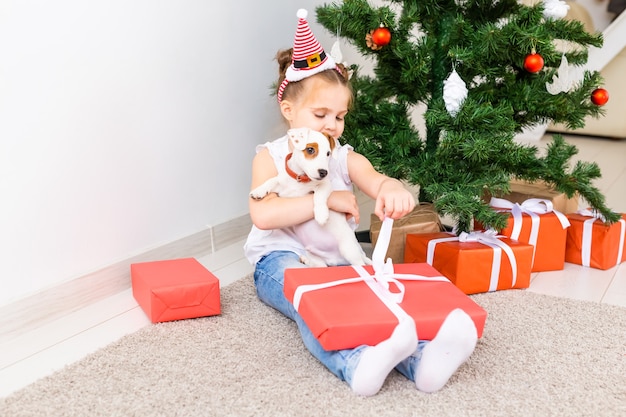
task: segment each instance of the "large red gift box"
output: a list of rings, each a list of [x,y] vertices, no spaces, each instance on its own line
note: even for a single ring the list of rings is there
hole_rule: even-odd
[[[565,261],[565,250],[567,235],[567,229],[570,224],[565,214],[555,210],[551,201],[544,199],[528,199],[521,203],[514,203],[505,199],[491,198],[490,205],[496,210],[510,212],[507,226],[498,233],[515,240],[535,246],[531,272],[563,270]]]
[[[528,288],[530,281],[531,266],[534,246],[502,237],[489,236],[480,232],[473,232],[470,238],[462,241],[452,233],[440,232],[441,233],[408,234],[405,249],[405,262],[427,262],[449,279],[466,294],[472,294],[499,290]],[[477,236],[482,236],[481,241],[472,241]]]
[[[181,258],[183,259],[166,260],[131,264],[131,273],[132,291],[134,297],[153,323],[216,315],[220,314],[220,293],[219,280],[194,258]]]
[[[297,268],[284,270],[284,292],[287,299],[294,304],[294,296],[298,298],[297,290],[310,289],[302,292],[296,309],[325,350],[335,350],[351,348],[362,345],[374,345],[389,338],[399,320],[382,300],[372,290],[352,266],[317,268]],[[481,338],[486,318],[488,313],[457,288],[432,267],[426,264],[393,264],[393,274],[407,274],[406,278],[423,276],[423,280],[397,278],[405,287],[404,299],[397,305],[415,320],[418,340],[432,340],[446,317],[453,309],[460,308],[472,317]],[[333,283],[350,278],[355,278],[353,283]],[[331,285],[324,288],[305,287],[327,283]],[[366,273],[373,274],[373,266],[365,266]]]
[[[626,229],[626,214],[622,214],[622,218],[617,222],[609,226],[604,223],[602,219],[594,217],[587,210],[582,212],[568,214],[571,225],[568,230],[567,237],[565,261],[571,263],[599,269],[606,270],[618,265],[626,260],[626,253],[624,249]]]

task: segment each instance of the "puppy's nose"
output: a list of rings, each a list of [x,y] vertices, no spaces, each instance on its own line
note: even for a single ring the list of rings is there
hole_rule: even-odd
[[[318,171],[320,178],[325,178],[327,176],[328,172],[326,169],[319,169]]]

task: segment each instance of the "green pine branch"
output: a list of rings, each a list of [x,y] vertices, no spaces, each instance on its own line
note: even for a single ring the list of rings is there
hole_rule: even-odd
[[[333,34],[339,32],[342,40],[350,43],[374,64],[372,73],[365,74],[355,65],[352,80],[355,93],[354,105],[347,117],[344,138],[384,173],[420,186],[420,200],[433,202],[440,212],[453,218],[459,232],[471,230],[474,218],[487,226],[503,226],[504,217],[493,212],[481,198],[486,191],[494,193],[508,189],[511,178],[543,180],[569,196],[579,194],[610,221],[616,221],[616,215],[606,206],[604,198],[592,181],[601,175],[595,163],[576,162],[570,169],[570,161],[577,151],[557,135],[542,156],[535,147],[519,144],[513,137],[524,128],[547,122],[563,123],[572,128],[582,127],[587,116],[601,117],[603,110],[589,101],[591,92],[603,82],[598,72],[586,72],[582,81],[568,91],[552,95],[546,89],[546,83],[551,83],[564,55],[573,66],[586,64],[588,46],[602,46],[602,35],[587,33],[580,22],[543,18],[543,3],[530,7],[519,4],[516,0],[468,0],[460,7],[455,0],[390,0],[386,6],[374,7],[365,0],[346,0],[340,3],[327,4],[317,9],[317,20]],[[453,116],[445,109],[443,84],[454,67],[466,84],[467,96],[459,112]],[[378,51],[367,45],[366,35],[382,24],[392,32],[391,42]],[[523,69],[524,58],[533,50],[542,55],[546,66],[536,75]],[[424,115],[426,134],[422,138],[413,124],[412,111],[419,103],[427,106]]]

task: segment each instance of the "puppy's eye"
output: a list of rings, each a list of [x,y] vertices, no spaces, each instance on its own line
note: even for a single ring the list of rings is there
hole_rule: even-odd
[[[327,153],[327,156],[330,156],[331,154],[331,153],[329,150]]]
[[[310,155],[314,155],[316,152],[315,148],[313,147],[307,147],[306,149],[305,147],[305,152]]]

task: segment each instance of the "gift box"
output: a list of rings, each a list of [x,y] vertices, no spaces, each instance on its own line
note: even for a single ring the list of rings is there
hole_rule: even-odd
[[[554,209],[551,201],[543,199],[528,199],[521,203],[515,203],[504,199],[492,198],[489,205],[498,211],[505,211],[510,213],[507,225],[504,229],[500,230],[499,233],[514,240],[529,244],[534,246],[533,262],[531,272],[563,270],[565,261],[565,250],[567,235],[567,229],[570,224],[565,214]]]
[[[443,230],[439,215],[434,211],[434,206],[430,203],[423,203],[416,205],[413,211],[402,218],[394,221],[392,229],[391,239],[387,250],[386,257],[391,258],[394,263],[402,263],[404,256],[404,250],[407,233],[421,233],[438,232]],[[372,245],[376,245],[382,224],[381,220],[373,213],[371,217],[370,234],[370,238]]]
[[[153,323],[216,315],[220,314],[220,293],[219,280],[194,258],[177,259],[131,264],[131,279],[133,296]]]
[[[576,264],[603,270],[609,269],[625,261],[626,255],[624,244],[626,229],[626,214],[622,214],[622,218],[617,222],[609,226],[600,218],[595,217],[595,214],[588,211],[582,211],[578,213],[571,213],[567,215],[571,225],[567,231],[565,261]]]
[[[408,234],[405,250],[405,262],[427,262],[440,272],[466,294],[471,294],[516,288],[520,289],[529,287],[533,252],[534,246],[501,236],[497,237],[493,234],[480,232],[464,233],[459,236],[446,232],[418,234]]]
[[[486,192],[483,198],[488,203],[492,197],[502,198],[510,201],[514,203],[522,203],[527,200],[533,198],[548,200],[553,204],[553,209],[565,214],[578,211],[578,196],[568,198],[564,193],[558,192],[542,181],[531,183],[519,180],[512,180],[510,183],[510,193],[493,196]]]
[[[393,312],[394,307],[382,301],[384,297],[379,296],[353,266],[340,266],[320,268],[297,268],[284,270],[284,292],[287,299],[292,302],[312,332],[325,350],[335,350],[353,348],[362,345],[374,345],[389,338],[398,323],[398,316]],[[419,340],[432,340],[446,317],[453,309],[460,308],[472,317],[481,338],[487,315],[486,311],[429,265],[423,264],[401,264],[393,265],[393,274],[405,276],[398,279],[404,287],[404,296],[401,302],[394,306],[414,319]],[[372,266],[362,267],[366,274],[373,275],[374,271]]]

